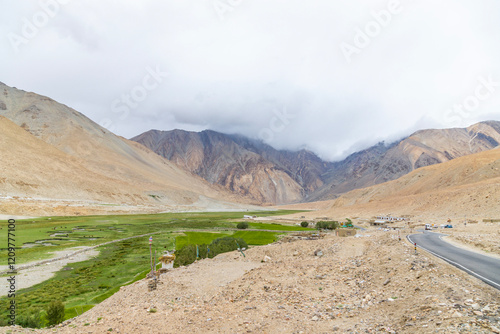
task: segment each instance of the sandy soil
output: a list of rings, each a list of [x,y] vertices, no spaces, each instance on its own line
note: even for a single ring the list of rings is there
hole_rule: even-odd
[[[458,224],[454,224],[452,229],[440,230],[439,231],[450,235],[445,239],[450,242],[454,242],[460,245],[468,247],[475,250],[479,250],[489,255],[500,257],[500,223],[491,223],[477,222],[479,223],[465,225],[462,223]]]
[[[24,216],[8,215],[0,214],[0,221],[5,220],[14,219],[18,220],[22,219],[26,219],[35,218],[33,217],[28,216]]]
[[[327,333],[375,333],[379,332],[398,333],[459,333],[463,332],[482,333],[500,333],[500,292],[450,265],[423,252],[416,255],[410,244],[397,238],[397,233],[372,230],[356,237],[342,238],[329,235],[319,240],[296,240],[290,237],[276,244],[248,249],[246,258],[235,252],[223,254],[213,259],[202,260],[187,267],[175,269],[163,275],[156,291],[148,292],[148,280],[143,280],[122,288],[119,292],[81,316],[68,321],[53,329],[37,330],[32,333],[104,333],[110,331],[117,333]],[[12,333],[22,333],[23,329],[11,328]]]

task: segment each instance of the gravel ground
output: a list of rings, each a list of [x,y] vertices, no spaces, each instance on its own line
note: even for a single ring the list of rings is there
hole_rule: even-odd
[[[415,254],[411,245],[392,232],[366,231],[364,236],[341,238],[329,235],[319,240],[296,240],[289,238],[276,244],[248,249],[245,259],[236,252],[222,254],[213,259],[202,260],[187,267],[175,269],[163,275],[157,290],[148,292],[148,280],[142,280],[123,288],[113,296],[79,317],[69,320],[53,329],[36,330],[32,333],[168,333],[380,333],[500,333],[500,292],[451,266],[423,252]],[[24,329],[10,327],[11,333],[24,333]]]

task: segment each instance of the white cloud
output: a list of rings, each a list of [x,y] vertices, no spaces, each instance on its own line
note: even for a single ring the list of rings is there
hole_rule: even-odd
[[[466,126],[485,117],[500,119],[500,88],[477,108],[451,123],[445,116],[447,110],[474,93],[479,77],[491,75],[500,82],[498,22],[500,18],[499,4],[492,0],[475,1],[445,0],[440,2],[400,0],[397,12],[369,38],[369,43],[347,61],[340,47],[342,43],[354,44],[358,29],[366,32],[367,27],[376,27],[377,20],[396,0],[380,1],[367,0],[339,1],[257,0],[109,1],[72,1],[52,0],[60,4],[52,17],[40,27],[34,37],[19,45],[17,54],[9,38],[13,34],[23,37],[23,24],[45,9],[34,2],[9,2],[0,14],[1,53],[0,80],[9,85],[47,95],[82,112],[97,122],[111,120],[116,134],[131,137],[151,128],[200,130],[206,128],[226,132],[238,132],[257,138],[264,130],[274,128],[270,144],[280,148],[306,147],[329,159],[338,159],[363,145],[370,145],[379,140],[393,140],[420,127]],[[126,117],[113,111],[113,102],[142,84],[148,68],[158,67],[169,75],[158,87],[147,91],[147,97],[130,110]],[[273,122],[277,111],[285,109],[294,116],[285,123]]]

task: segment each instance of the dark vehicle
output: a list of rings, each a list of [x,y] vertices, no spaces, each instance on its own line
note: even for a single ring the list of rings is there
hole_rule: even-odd
[[[452,228],[454,227],[450,224],[448,224],[443,227],[445,228]]]

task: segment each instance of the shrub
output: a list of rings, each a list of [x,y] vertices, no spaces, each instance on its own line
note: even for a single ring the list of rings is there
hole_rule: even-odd
[[[16,324],[26,328],[40,328],[42,327],[42,323],[40,310],[32,308],[29,308],[26,313],[25,313],[21,315],[16,318]]]
[[[305,228],[307,228],[309,224],[307,221],[303,221],[302,223],[301,221],[301,226]]]
[[[240,238],[228,237],[219,238],[214,240],[208,245],[204,244],[198,246],[199,258],[212,258],[222,253],[232,251],[238,249],[238,245],[242,248],[247,248],[248,246],[244,240]],[[176,257],[174,263],[174,267],[188,265],[196,261],[196,245],[188,244],[183,247],[175,253]]]
[[[240,229],[247,229],[249,226],[250,225],[246,222],[241,222],[237,224],[237,228]]]
[[[334,230],[338,228],[339,228],[339,223],[336,221],[318,221],[320,222],[316,223],[316,228],[319,229],[325,229]]]
[[[60,323],[64,321],[65,313],[65,307],[62,301],[58,300],[54,300],[47,306],[46,311],[46,317],[48,321],[48,325],[55,325]]]
[[[175,267],[177,267],[187,265],[193,263],[196,259],[196,245],[188,244],[183,247],[175,252],[174,268]]]
[[[229,237],[222,237],[224,238],[219,238],[212,241],[213,242],[209,245],[210,251],[208,257],[212,258],[219,254],[232,251],[238,249],[238,244],[242,248],[248,247],[247,243],[243,239],[239,238]]]

